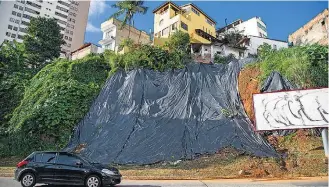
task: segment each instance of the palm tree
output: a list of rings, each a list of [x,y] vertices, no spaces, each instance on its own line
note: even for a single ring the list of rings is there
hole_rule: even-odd
[[[117,8],[118,10],[118,11],[114,13],[111,17],[117,18],[123,15],[124,17],[121,26],[120,30],[121,29],[126,25],[128,24],[129,28],[129,31],[128,38],[130,38],[130,24],[131,26],[133,22],[133,18],[136,13],[146,14],[148,7],[144,6],[143,7],[144,1],[139,0],[131,1],[123,0],[125,1],[119,1],[112,5],[113,8]]]

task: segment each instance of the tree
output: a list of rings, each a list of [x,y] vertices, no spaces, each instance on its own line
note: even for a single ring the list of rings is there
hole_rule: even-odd
[[[39,70],[46,65],[51,62],[54,58],[60,57],[61,45],[65,43],[60,32],[60,27],[57,22],[54,18],[47,18],[39,17],[31,19],[30,24],[27,30],[27,35],[25,35],[23,43],[25,47],[28,62],[30,65],[30,67],[38,71]]]
[[[168,48],[172,56],[175,60],[173,61],[178,62],[184,64],[190,61],[191,57],[190,52],[190,38],[189,34],[181,31],[177,31],[172,35],[171,35],[168,42],[166,42],[165,46]]]
[[[132,25],[134,15],[137,13],[146,14],[148,7],[144,6],[143,7],[144,1],[138,0],[133,1],[129,1],[123,0],[125,1],[119,1],[112,5],[113,8],[117,8],[118,10],[118,11],[114,13],[111,17],[117,18],[121,16],[124,16],[121,26],[121,29],[126,25],[128,24],[129,28],[128,38],[130,38],[130,25]]]
[[[228,31],[224,33],[224,40],[230,45],[236,47],[236,46],[240,46],[239,42],[243,39],[244,36],[242,34],[243,31],[240,31],[235,30],[231,31]]]

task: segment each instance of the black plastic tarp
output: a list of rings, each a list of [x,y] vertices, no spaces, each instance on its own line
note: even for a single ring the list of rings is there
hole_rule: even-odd
[[[102,163],[137,164],[148,164],[163,161],[183,159],[193,159],[195,155],[214,153],[225,147],[232,146],[249,154],[257,156],[277,156],[275,150],[259,135],[253,131],[250,121],[246,116],[237,91],[237,77],[242,67],[248,60],[240,61],[232,61],[229,65],[221,64],[210,65],[206,64],[190,64],[183,69],[161,72],[145,69],[139,69],[126,72],[121,70],[110,77],[91,107],[89,112],[78,125],[72,138],[66,150],[73,151],[79,145],[85,145],[80,154]]]

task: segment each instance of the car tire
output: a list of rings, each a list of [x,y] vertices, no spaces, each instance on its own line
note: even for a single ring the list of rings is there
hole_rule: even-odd
[[[88,187],[100,187],[102,186],[102,182],[100,178],[96,175],[91,175],[87,177],[85,182],[85,186]]]
[[[24,173],[21,178],[21,185],[24,187],[33,187],[36,183],[36,178],[34,174],[33,173],[27,172],[28,173]]]

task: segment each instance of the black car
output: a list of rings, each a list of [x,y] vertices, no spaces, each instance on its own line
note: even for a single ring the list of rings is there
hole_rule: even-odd
[[[121,175],[117,169],[112,167],[107,167],[103,165],[96,163],[91,162],[83,158],[71,153],[65,152],[34,152],[22,161],[17,164],[17,168],[15,171],[15,180],[20,181],[23,187],[31,187],[38,183],[61,185],[83,185],[87,187],[113,186],[121,182]]]

